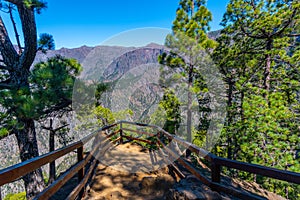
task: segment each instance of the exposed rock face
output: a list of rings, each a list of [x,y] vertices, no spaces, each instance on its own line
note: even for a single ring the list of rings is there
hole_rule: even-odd
[[[216,40],[219,36],[220,38],[221,32],[223,30],[215,30],[217,31],[212,31],[208,33],[208,37],[211,39]]]
[[[158,64],[158,56],[162,54],[164,49],[160,48],[153,48],[145,47],[128,52],[120,56],[111,63],[105,70],[103,74],[105,80],[115,80],[119,78],[128,71],[133,68],[142,65],[151,63]]]
[[[206,186],[200,182],[197,178],[193,176],[190,176],[185,179],[183,179],[179,182],[175,184],[173,188],[169,190],[169,191],[166,195],[166,200],[220,200],[223,198],[222,197],[219,193],[212,191]]]
[[[36,57],[34,64],[43,61],[58,54],[68,58],[73,58],[77,60],[81,63],[83,67],[83,71],[80,77],[85,79],[100,80],[115,80],[117,79],[129,70],[137,66],[144,64],[154,63],[158,63],[157,59],[163,50],[164,46],[152,43],[144,47],[131,47],[109,46],[101,46],[91,47],[83,46],[78,48],[70,49],[66,48],[62,48],[58,50],[49,51],[45,54],[39,52]]]
[[[81,63],[83,62],[86,57],[91,51],[95,49],[95,47],[82,46],[82,47],[70,49],[66,48],[62,48],[58,50],[51,50],[47,51],[47,54],[44,54],[40,52],[37,53],[34,63],[35,64],[42,61],[46,61],[47,59],[56,55],[61,55],[68,58],[73,58],[77,60]]]

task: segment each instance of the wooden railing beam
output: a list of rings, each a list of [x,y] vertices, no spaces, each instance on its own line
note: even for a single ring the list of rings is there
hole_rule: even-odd
[[[79,164],[83,159],[84,157],[84,151],[83,146],[77,149],[77,160]],[[84,178],[84,173],[85,167],[81,168],[78,172],[78,185]],[[79,196],[80,200],[83,196],[84,192],[84,188],[80,191]]]
[[[123,124],[124,123],[120,122],[120,144],[123,144]]]
[[[53,152],[48,153],[41,156],[30,159],[26,161],[1,170],[0,171],[0,186],[11,182],[18,179],[27,174],[44,165],[54,161],[55,160],[65,155],[82,146],[82,142],[77,142],[68,146],[57,150]]]
[[[218,164],[213,160],[213,162],[211,164],[211,176],[212,182],[220,183],[221,177],[221,166]]]
[[[292,183],[300,184],[300,173],[293,172],[289,171],[280,170],[275,168],[271,168],[259,165],[232,160],[224,158],[217,157],[216,159],[215,157],[215,162],[219,165],[234,169],[236,169],[247,172],[261,175],[267,177],[276,179],[289,182]]]

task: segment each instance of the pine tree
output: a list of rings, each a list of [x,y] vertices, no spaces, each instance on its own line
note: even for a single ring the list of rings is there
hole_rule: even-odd
[[[180,125],[181,121],[180,108],[181,103],[180,103],[178,98],[176,97],[175,92],[171,89],[165,89],[165,91],[162,99],[159,104],[159,108],[160,107],[165,111],[166,115],[166,121],[163,127],[163,129],[172,134],[176,134]]]
[[[209,31],[209,23],[212,19],[211,13],[205,6],[206,1],[202,0],[181,0],[178,7],[175,20],[172,27],[173,33],[167,36],[165,45],[171,49],[170,54],[164,53],[159,59],[160,63],[173,68],[179,68],[181,71],[182,80],[186,80],[187,86],[187,118],[187,140],[192,143],[192,113],[193,95],[193,91],[198,91],[195,87],[195,77],[197,76],[201,79],[203,79],[199,71],[200,64],[199,57],[204,54],[200,51],[208,51],[215,47],[215,42],[207,37],[207,31]]]
[[[70,104],[68,100],[61,101],[72,91],[60,90],[63,87],[68,90],[73,78],[69,77],[76,74],[80,66],[72,60],[57,59],[51,60],[47,63],[42,63],[36,66],[32,73],[30,69],[38,50],[44,51],[54,48],[53,40],[52,36],[46,34],[42,35],[40,41],[37,40],[37,31],[35,19],[35,12],[40,13],[41,9],[45,8],[46,4],[38,0],[26,0],[22,1],[12,0],[1,1],[1,5],[3,9],[8,8],[8,13],[16,11],[18,12],[20,19],[24,41],[24,47],[19,43],[17,49],[12,43],[4,22],[0,16],[0,50],[2,58],[0,68],[0,89],[1,95],[0,104],[3,109],[0,116],[3,120],[0,124],[2,136],[9,134],[14,134],[17,139],[21,161],[25,161],[39,155],[37,142],[36,138],[35,121],[43,117],[51,114]],[[38,169],[24,176],[23,179],[25,184],[27,199],[31,199],[44,188],[44,182],[41,169]],[[15,35],[18,42],[19,40],[19,34],[17,31],[17,26],[14,26]],[[75,74],[69,74],[66,78],[65,74],[59,74],[67,71]],[[75,67],[76,71],[66,70],[71,66]],[[15,24],[12,16],[10,21]],[[60,68],[63,64],[66,68]]]

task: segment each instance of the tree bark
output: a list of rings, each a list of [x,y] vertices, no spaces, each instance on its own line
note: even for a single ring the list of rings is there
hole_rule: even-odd
[[[17,28],[16,23],[13,16],[13,7],[11,3],[9,5],[9,13],[10,17],[13,27],[13,29],[15,34],[16,42],[17,40],[18,50],[19,54],[22,54],[22,48],[18,32]]]
[[[231,127],[233,119],[232,112],[231,108],[232,110],[233,93],[233,87],[234,83],[232,79],[233,78],[229,78],[228,83],[228,93],[227,112],[228,119],[227,122],[227,126],[230,127]],[[232,136],[233,135],[229,134],[227,136],[227,157],[228,159],[232,159]]]
[[[24,126],[20,129],[15,130],[15,134],[17,139],[21,161],[23,162],[27,160],[38,156],[39,155],[37,142],[34,121],[31,119],[25,119],[21,120],[18,120],[19,124]],[[45,187],[41,169],[38,169],[24,176],[23,178],[25,185],[26,191],[26,195],[27,199],[33,199],[38,193],[42,191]]]
[[[28,113],[23,113],[20,107],[20,101],[18,100],[18,96],[16,92],[20,89],[30,97],[30,89],[29,84],[30,68],[35,58],[37,47],[37,34],[34,10],[34,7],[25,6],[24,1],[16,0],[7,0],[7,1],[16,5],[19,15],[22,27],[22,30],[24,38],[24,50],[21,55],[18,54],[11,41],[5,25],[0,15],[0,49],[4,64],[8,69],[9,78],[4,81],[6,88],[2,89],[8,89],[12,91],[13,98],[9,109],[11,113],[16,119],[18,124],[13,131],[15,133],[18,143],[20,157],[22,162],[35,157],[39,155],[35,129],[34,120]],[[44,189],[44,182],[41,168],[37,169],[23,177],[25,185],[27,199],[31,199]]]
[[[272,48],[272,44],[273,42],[274,41],[270,40],[267,42],[267,46],[266,48],[268,52],[266,56],[266,65],[264,73],[264,88],[266,91],[265,98],[268,99],[268,95],[267,94],[269,93],[270,89],[270,84],[271,68],[271,56],[269,52]]]
[[[187,141],[191,143],[192,143],[192,94],[191,90],[193,83],[193,66],[191,66],[189,67],[188,88],[188,94],[187,111]],[[188,148],[186,151],[186,157],[189,157],[191,154],[191,152]]]

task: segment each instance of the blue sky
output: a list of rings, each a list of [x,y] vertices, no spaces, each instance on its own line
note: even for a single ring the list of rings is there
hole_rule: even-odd
[[[48,33],[53,35],[56,43],[56,48],[66,47],[70,48],[77,47],[84,45],[92,46],[99,45],[109,38],[124,31],[146,27],[155,27],[167,29],[171,28],[175,15],[179,0],[87,0],[83,1],[75,0],[46,0],[48,3],[48,8],[42,11],[42,14],[37,16],[38,33]],[[225,11],[228,0],[208,0],[208,8],[212,11],[214,20],[211,26],[213,30],[220,29],[219,24]],[[153,37],[151,30],[145,37]],[[156,41],[161,41],[161,38]],[[160,37],[159,34],[156,39]]]

